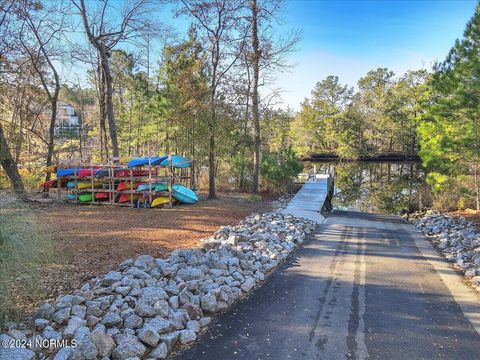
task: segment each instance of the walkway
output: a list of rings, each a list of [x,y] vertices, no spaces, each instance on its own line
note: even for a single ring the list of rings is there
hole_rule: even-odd
[[[328,175],[316,175],[316,179],[307,181],[290,202],[286,208],[281,213],[293,215],[297,217],[306,218],[315,221],[319,224],[323,222],[325,218],[321,213],[321,211],[327,199],[330,190],[333,185],[332,178]]]
[[[214,321],[198,343],[176,358],[181,359],[249,359],[323,359],[327,360],[346,359],[480,359],[480,337],[474,326],[478,326],[479,300],[444,260],[440,258],[416,229],[399,218],[352,212],[334,212],[317,230],[315,234],[247,300],[240,303]]]

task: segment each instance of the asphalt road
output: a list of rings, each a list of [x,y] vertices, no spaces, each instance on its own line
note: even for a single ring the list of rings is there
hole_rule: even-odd
[[[427,242],[413,227],[399,218],[352,212],[333,212],[309,240],[249,298],[216,319],[197,344],[177,355],[176,359],[216,360],[229,359],[316,359],[334,360],[339,359],[466,359],[471,360],[480,359],[480,337],[474,326],[478,325],[472,319],[480,313],[479,299],[463,284],[461,279],[433,250]]]

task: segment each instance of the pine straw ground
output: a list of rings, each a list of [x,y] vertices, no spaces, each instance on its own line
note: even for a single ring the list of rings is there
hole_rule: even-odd
[[[208,236],[222,225],[234,224],[251,213],[267,210],[271,207],[271,200],[259,201],[248,195],[221,193],[218,200],[210,201],[202,201],[194,205],[175,206],[171,209],[135,209],[111,206],[82,205],[58,203],[33,203],[31,206],[39,222],[43,224],[53,241],[56,260],[42,271],[40,276],[47,290],[39,299],[18,299],[17,304],[21,310],[28,313],[41,303],[55,298],[61,293],[67,293],[80,286],[91,277],[98,276],[116,268],[119,263],[126,259],[142,254],[149,254],[156,257],[164,257],[173,250],[198,246],[200,239]]]

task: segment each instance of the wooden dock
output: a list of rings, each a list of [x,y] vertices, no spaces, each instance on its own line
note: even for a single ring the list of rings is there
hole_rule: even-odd
[[[306,181],[302,188],[297,193],[284,210],[281,212],[285,214],[290,214],[297,217],[304,218],[315,221],[322,224],[325,218],[322,214],[323,209],[330,206],[331,197],[333,193],[333,177],[330,175],[316,175],[314,179]]]

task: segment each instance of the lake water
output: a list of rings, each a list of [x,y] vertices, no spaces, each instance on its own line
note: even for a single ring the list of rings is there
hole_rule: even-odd
[[[412,162],[408,163],[390,162],[360,162],[334,163],[306,162],[305,167],[306,172],[315,168],[317,172],[334,174],[335,192],[333,203],[334,209],[351,210],[380,213],[396,214],[407,211],[413,211],[428,205],[429,197],[428,188],[425,183],[425,173],[420,163]]]

